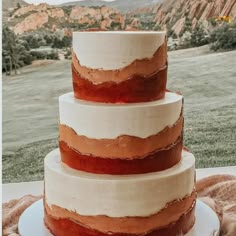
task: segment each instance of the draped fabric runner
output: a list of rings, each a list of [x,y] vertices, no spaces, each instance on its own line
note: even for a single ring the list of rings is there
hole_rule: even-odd
[[[228,175],[215,175],[203,179],[198,181],[196,186],[198,194],[198,198],[212,208],[217,214],[220,220],[221,224],[221,236],[236,236],[236,176]]]
[[[12,200],[6,203],[3,203],[2,210],[2,235],[5,236],[19,236],[18,231],[18,221],[20,216],[26,208],[27,208],[32,204],[42,198],[42,196],[37,196],[27,195],[19,199],[13,200]]]
[[[215,175],[203,179],[198,181],[196,185],[197,190],[198,194],[198,198],[204,202],[214,210],[217,214],[220,220],[221,224],[221,236],[236,236],[236,176],[226,175]],[[42,196],[36,196],[28,195],[16,200],[12,200],[7,203],[3,203],[3,209],[2,236],[19,236],[17,227],[19,218],[23,211],[33,203],[38,200],[42,198]]]

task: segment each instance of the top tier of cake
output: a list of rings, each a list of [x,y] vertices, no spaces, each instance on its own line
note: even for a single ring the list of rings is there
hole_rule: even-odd
[[[99,102],[123,103],[142,102],[157,100],[163,98],[165,94],[167,75],[167,48],[166,33],[163,31],[159,32],[125,31],[95,31],[90,32],[73,32],[72,70],[74,93],[75,97],[83,100]]]

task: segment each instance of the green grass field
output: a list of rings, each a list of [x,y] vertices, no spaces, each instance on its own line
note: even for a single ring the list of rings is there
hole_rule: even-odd
[[[197,167],[210,167],[236,165],[236,60],[236,51],[220,53],[208,53],[207,47],[169,52],[169,58],[168,81],[168,88],[173,91],[181,91],[185,97],[184,104],[185,126],[185,145],[195,154]],[[69,61],[58,61],[50,65],[39,67],[28,67],[23,69],[21,74],[13,77],[3,77],[3,182],[15,182],[39,180],[43,179],[43,161],[46,154],[53,149],[57,147],[57,142],[58,132],[57,128],[58,114],[58,96],[72,90],[71,79],[71,69]]]

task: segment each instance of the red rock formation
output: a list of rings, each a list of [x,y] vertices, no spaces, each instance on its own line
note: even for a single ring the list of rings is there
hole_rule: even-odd
[[[78,23],[83,24],[88,24],[100,23],[100,28],[102,29],[106,29],[110,28],[113,22],[116,23],[120,24],[122,29],[125,27],[125,18],[118,10],[110,8],[106,6],[104,6],[100,8],[91,8],[87,7],[75,6],[74,8],[73,6],[70,16],[70,21],[72,22],[78,19]]]
[[[67,36],[72,37],[73,32],[72,29],[64,28],[63,31],[64,36]]]
[[[192,21],[192,29],[196,29],[194,28],[196,27],[198,22],[196,18],[195,17]]]
[[[156,21],[156,23],[160,24],[162,20],[162,18],[163,18],[165,14],[161,8],[160,10],[158,10],[157,14],[154,20]]]
[[[197,18],[195,19],[199,19],[201,16],[204,10],[207,6],[208,2],[207,4],[207,1],[203,1],[201,2],[200,0],[200,5],[198,7],[196,11],[195,17]]]
[[[64,11],[60,8],[52,8],[54,9],[47,10],[48,15],[53,18],[60,18],[65,17],[65,15]]]
[[[29,4],[31,5],[24,6],[17,10],[16,11],[11,18],[11,19],[23,16],[27,15],[26,16],[26,18],[21,21],[13,27],[14,32],[17,34],[21,34],[28,31],[33,30],[35,30],[41,27],[45,24],[48,23],[49,17],[56,18],[61,18],[65,17],[65,13],[64,13],[63,9],[53,7],[47,4],[40,4],[36,6],[37,5]],[[53,25],[52,30],[54,32],[57,27],[58,26],[54,25]]]
[[[228,0],[225,5],[223,9],[220,14],[222,16],[228,16],[230,13],[232,9],[236,2],[236,0]]]
[[[232,8],[230,13],[229,16],[230,16],[232,20],[236,21],[236,3]]]
[[[210,18],[216,18],[220,16],[230,16],[232,20],[236,19],[236,0],[164,0],[159,4],[149,7],[145,7],[136,9],[125,15],[120,13],[117,9],[113,9],[106,6],[99,8],[76,6],[73,7],[71,11],[70,16],[66,19],[63,9],[54,7],[47,4],[41,4],[37,6],[32,4],[24,6],[17,10],[9,20],[10,24],[13,19],[15,23],[17,17],[20,22],[13,27],[15,33],[20,34],[30,30],[34,30],[45,25],[48,21],[48,17],[59,18],[66,22],[85,24],[92,25],[98,23],[102,29],[110,29],[113,23],[115,23],[117,29],[134,29],[138,27],[140,23],[140,20],[137,16],[137,14],[155,14],[154,21],[155,25],[163,29],[171,27],[178,36],[183,30],[185,26],[186,19],[190,20],[192,25],[193,30],[199,22],[204,22]],[[59,24],[55,23],[56,28],[60,28]],[[130,23],[126,25],[126,18]],[[26,17],[24,20],[22,16]]]
[[[165,24],[170,20],[171,16],[171,14],[169,13],[167,13],[162,22],[164,24]]]
[[[96,19],[92,18],[88,17],[90,16],[85,16],[81,18],[78,20],[79,25],[80,24],[85,24],[92,25],[96,23]]]
[[[174,25],[172,28],[173,32],[174,31],[176,35],[179,35],[182,31],[185,25],[186,19],[186,17],[182,18],[180,18]]]
[[[229,15],[234,19],[236,19],[236,0],[217,0],[213,1],[209,0],[164,0],[163,2],[152,9],[152,10],[156,15],[155,20],[156,24],[162,26],[163,29],[169,22],[172,26],[172,30],[178,35],[182,32],[185,26],[186,16],[192,21],[192,28],[195,28],[198,23],[209,19],[210,18],[217,18],[218,16]],[[151,8],[150,11],[151,13]]]
[[[137,28],[140,23],[139,19],[138,18],[134,18],[130,24],[130,27],[133,28]]]
[[[102,6],[104,7],[101,7],[100,11],[102,15],[106,18],[111,16],[113,14],[122,14],[116,9],[114,9],[106,6]]]
[[[214,2],[210,2],[212,3],[209,3],[203,12],[199,20],[200,21],[202,21],[209,18],[211,14],[212,10],[214,6]]]
[[[107,18],[103,20],[100,25],[100,28],[104,30],[110,27],[112,22],[112,20],[108,18]]]
[[[201,5],[202,4],[198,1],[199,2],[196,1],[192,6],[189,13],[189,18],[192,19],[195,17],[197,12]]]
[[[42,12],[40,11],[45,11],[51,6],[45,3],[42,4],[40,4],[36,6],[37,5],[31,4],[27,5],[22,7],[15,11],[15,12],[12,17],[13,18],[21,16],[33,11]]]
[[[47,13],[45,12],[41,12],[43,13],[34,13],[27,17],[22,21],[15,26],[14,29],[13,29],[16,34],[21,34],[27,31],[34,30],[35,30],[41,27],[45,24],[47,23],[49,18]]]
[[[70,16],[70,18],[74,20],[79,20],[85,16],[92,15],[90,16],[96,15],[97,11],[97,10],[93,8],[89,8],[80,6],[75,6],[74,8],[73,6]]]

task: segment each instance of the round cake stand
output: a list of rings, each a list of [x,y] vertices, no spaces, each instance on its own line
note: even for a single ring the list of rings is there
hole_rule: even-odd
[[[39,200],[33,204],[28,208],[24,211],[20,218],[18,226],[19,232],[21,236],[52,236],[52,235],[45,226],[43,221],[44,213],[43,204],[43,200]],[[212,209],[202,202],[197,199],[196,212],[196,221],[194,226],[191,231],[184,236],[219,236],[219,232],[220,226],[219,221],[217,216]]]

